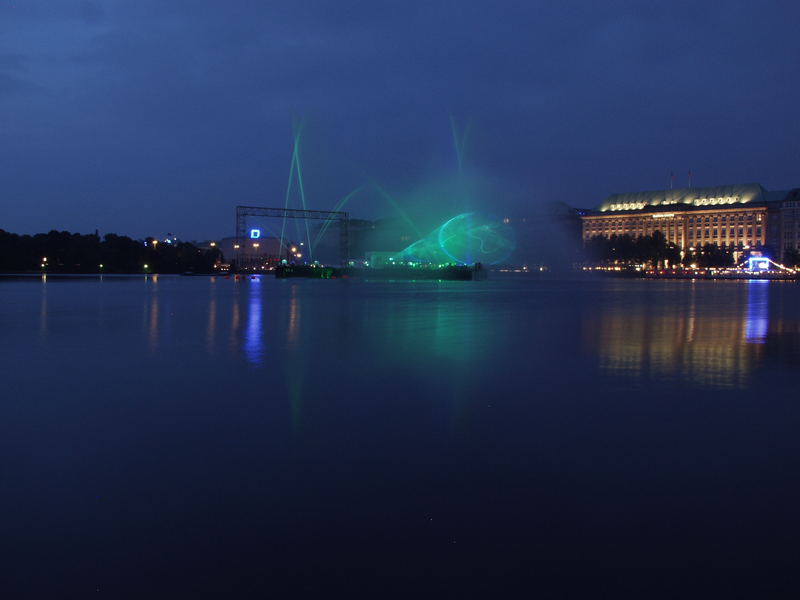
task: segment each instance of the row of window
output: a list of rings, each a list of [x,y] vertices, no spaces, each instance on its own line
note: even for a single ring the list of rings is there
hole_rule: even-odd
[[[749,246],[753,246],[757,248],[762,246],[761,240],[741,240],[737,242],[730,241],[728,242],[720,242],[718,245],[723,248],[742,248],[746,245]]]
[[[685,221],[690,226],[706,224],[720,224],[737,223],[741,224],[754,222],[759,223],[763,223],[763,214],[746,214],[734,215],[688,217]],[[651,218],[636,218],[632,219],[614,219],[599,221],[586,221],[587,228],[612,226],[621,227],[628,226],[641,227],[647,224],[656,225],[656,221]],[[659,220],[658,226],[671,225],[683,225],[684,219],[679,218],[667,221]]]
[[[587,227],[586,231],[590,233],[594,232],[599,233],[605,233],[614,232],[619,233],[628,232],[641,234],[645,231],[653,231],[658,230],[664,233],[670,233],[680,234],[683,228],[675,227],[648,227],[636,226],[632,227],[616,226],[601,226],[599,227]],[[726,229],[732,236],[737,229],[733,225],[729,227],[723,225],[722,227],[716,226],[712,227],[714,232],[721,231],[724,236]],[[692,235],[695,230],[698,234],[702,231],[709,231],[709,227],[703,228],[699,226],[695,228],[687,228],[687,234]],[[756,226],[757,236],[761,236],[762,226]],[[746,227],[750,235],[752,235],[753,227],[751,224]],[[744,225],[739,225],[738,230],[741,236],[744,229]]]
[[[753,239],[753,230],[748,230],[745,236],[744,231],[739,231],[737,236],[732,230],[727,236],[724,230],[721,234],[716,231],[705,230],[703,231],[689,231],[687,237],[690,242],[696,239],[717,239],[721,238],[726,239]],[[614,234],[619,235],[627,234],[636,237],[644,235],[642,232],[617,230],[618,231],[595,233],[589,232],[586,237],[588,238],[597,235],[605,235],[609,236]],[[662,232],[667,239],[676,241],[681,237],[678,234]],[[757,229],[755,235],[756,239],[761,239],[762,233],[760,229]],[[793,235],[786,235],[785,239],[794,239]]]
[[[745,219],[749,223],[756,222],[761,223],[763,219],[763,215],[759,214],[755,215],[749,214],[747,215],[732,215],[728,216],[698,217],[697,218],[691,217],[687,220],[689,225],[704,223],[708,224],[710,222],[716,223],[720,222],[724,223],[728,222],[733,223],[738,221],[738,223],[744,223]]]
[[[724,229],[720,231],[718,236],[718,230],[714,229],[715,230],[704,229],[706,230],[688,230],[688,238],[699,237],[711,237],[726,237],[726,232]],[[744,237],[744,232],[743,228],[738,228],[738,235],[735,236],[735,232],[734,228],[728,229],[728,237]],[[756,237],[760,238],[762,234],[762,230],[759,226],[756,230]],[[753,233],[753,229],[748,226],[747,233],[747,237],[752,237]]]
[[[700,246],[706,243],[712,242],[723,248],[742,248],[745,246],[761,247],[763,242],[759,239],[751,239],[728,240],[696,239],[698,240],[689,240],[687,246],[695,245]]]

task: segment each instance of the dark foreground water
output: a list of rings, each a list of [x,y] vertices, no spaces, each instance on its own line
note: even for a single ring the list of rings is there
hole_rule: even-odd
[[[665,592],[680,598],[702,590],[775,592],[797,589],[800,552],[800,284],[752,282],[500,279],[477,283],[396,283],[164,277],[96,280],[95,279],[0,279],[1,392],[0,411],[0,546],[3,550],[0,589],[4,598],[146,597],[327,597],[336,590],[372,597],[499,597],[556,589],[555,596],[609,597],[627,590],[645,598]]]

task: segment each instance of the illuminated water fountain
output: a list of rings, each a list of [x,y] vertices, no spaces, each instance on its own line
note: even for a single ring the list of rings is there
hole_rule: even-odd
[[[366,254],[366,260],[354,259],[349,261],[349,266],[358,267],[360,263],[374,274],[379,268],[404,265],[415,270],[410,275],[418,276],[419,267],[431,270],[461,269],[475,265],[486,266],[501,264],[507,261],[516,248],[515,233],[509,224],[483,213],[471,210],[487,195],[481,191],[482,180],[464,172],[464,157],[470,126],[468,122],[461,131],[451,116],[451,126],[457,161],[457,173],[429,181],[406,192],[402,202],[398,202],[391,193],[376,181],[365,182],[341,198],[330,214],[338,214],[358,196],[361,203],[370,198],[363,193],[372,192],[378,201],[390,205],[398,219],[379,221],[368,231],[359,225],[359,254]],[[287,212],[293,190],[297,193],[303,211],[307,209],[300,157],[300,130],[296,129],[286,197],[283,210]],[[306,264],[315,264],[313,258],[326,236],[333,221],[327,218],[312,236],[306,223],[305,236],[298,229],[295,233],[297,240],[305,237],[308,251]],[[411,217],[412,212],[430,226],[446,216],[451,216],[427,235]],[[286,224],[284,217],[279,239],[280,244],[284,244]],[[397,239],[411,244],[398,252]],[[393,268],[391,276],[400,276],[400,270]]]
[[[498,219],[472,212],[466,212],[458,215],[448,220],[422,239],[415,242],[397,254],[395,260],[407,263],[420,263],[428,265],[443,265],[447,264],[470,265],[477,263],[488,265],[500,264],[507,260],[514,250],[516,245],[514,231],[509,225]]]

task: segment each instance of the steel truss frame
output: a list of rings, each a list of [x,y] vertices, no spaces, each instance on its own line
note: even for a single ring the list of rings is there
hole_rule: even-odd
[[[340,236],[339,244],[342,266],[346,266],[349,259],[349,213],[342,211],[328,211],[282,208],[247,206],[236,206],[235,242],[241,249],[247,238],[247,217],[253,217],[305,219],[329,221],[338,221]],[[240,262],[240,248],[235,253],[236,265]]]

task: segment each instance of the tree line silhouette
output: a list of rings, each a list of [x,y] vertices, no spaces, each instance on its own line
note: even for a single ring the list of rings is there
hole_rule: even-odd
[[[101,238],[95,234],[82,234],[59,231],[33,235],[20,235],[0,230],[0,272],[20,272],[43,271],[57,273],[140,273],[145,271],[156,273],[213,272],[214,264],[222,257],[218,249],[202,249],[191,243],[184,242],[152,244],[153,237],[142,241],[110,233]]]
[[[642,264],[657,266],[695,265],[701,268],[734,266],[733,250],[709,242],[686,252],[681,258],[681,248],[677,244],[667,241],[663,233],[655,230],[654,234],[636,237],[626,234],[607,237],[600,235],[589,238],[584,247],[584,254],[587,261],[596,264],[619,264],[623,265]]]

